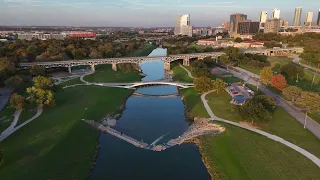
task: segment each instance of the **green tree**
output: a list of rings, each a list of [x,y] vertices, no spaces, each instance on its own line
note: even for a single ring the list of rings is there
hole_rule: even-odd
[[[50,106],[54,106],[55,104],[55,95],[52,90],[47,90],[39,88],[37,88],[34,86],[30,88],[27,88],[27,93],[31,94],[30,95],[30,100],[31,102],[35,102],[39,107]]]
[[[261,103],[256,99],[255,98],[248,100],[245,104],[245,105],[238,107],[238,111],[241,117],[248,120],[252,122],[252,125],[254,122],[267,121],[272,118],[272,116],[270,112],[264,107],[262,103]]]
[[[244,41],[240,38],[238,37],[234,39],[234,42],[240,43]]]
[[[306,116],[307,118],[308,113],[319,113],[320,111],[320,95],[317,93],[305,91],[303,91],[300,96],[297,100],[296,102],[300,105],[305,108],[306,112]],[[306,119],[305,120],[305,126],[306,124]]]
[[[223,65],[227,65],[231,63],[229,56],[225,55],[221,55],[219,58],[220,63]]]
[[[260,72],[260,79],[262,83],[266,85],[270,85],[272,83],[272,79],[273,75],[272,68],[270,67],[264,67]]]
[[[16,93],[15,93],[11,96],[10,101],[10,103],[11,107],[12,107],[18,110],[22,110],[23,109],[25,104],[25,100],[23,96],[19,95]]]
[[[284,89],[283,94],[286,98],[291,99],[292,102],[294,102],[300,95],[302,91],[302,89],[298,87],[294,86],[288,86],[288,87]]]
[[[48,90],[52,88],[53,87],[53,83],[52,79],[42,76],[37,76],[33,78],[34,83],[34,87],[38,89]]]
[[[9,78],[5,81],[5,86],[9,88],[19,88],[23,85],[24,81],[23,77],[18,75],[14,76],[13,76]]]
[[[30,68],[30,73],[34,76],[45,75],[45,68],[41,66],[35,65]]]
[[[6,58],[0,58],[0,84],[3,84],[6,79],[15,73],[15,67],[14,63]]]
[[[213,83],[211,79],[207,77],[201,77],[194,79],[194,83],[196,91],[202,93],[209,91],[213,89]]]
[[[286,75],[288,78],[293,79],[297,77],[297,74],[299,77],[303,77],[304,75],[304,73],[302,69],[297,67],[297,66],[292,63],[288,63],[290,64],[287,64],[281,67],[281,74]]]
[[[282,92],[288,85],[286,80],[284,76],[280,74],[273,76],[272,79],[272,87],[273,87]]]
[[[213,87],[217,92],[218,94],[223,91],[225,90],[226,86],[226,84],[222,79],[218,78],[217,79],[213,81]]]

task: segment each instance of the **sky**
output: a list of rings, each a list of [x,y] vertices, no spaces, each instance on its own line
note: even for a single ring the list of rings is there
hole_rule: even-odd
[[[248,15],[248,19],[253,20],[258,20],[260,11],[264,10],[268,11],[269,17],[274,8],[279,8],[281,11],[281,18],[293,22],[294,7],[302,7],[303,11],[302,20],[304,21],[306,12],[314,12],[314,21],[316,20],[320,5],[320,0],[225,0],[0,0],[0,25],[28,25],[33,26],[37,25],[42,26],[89,26],[118,27],[174,27],[175,15],[184,14],[190,14],[191,20],[191,25],[197,27],[216,26],[228,21],[231,13],[243,13]]]

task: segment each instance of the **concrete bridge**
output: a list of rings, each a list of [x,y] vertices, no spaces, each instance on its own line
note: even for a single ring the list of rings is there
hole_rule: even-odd
[[[149,61],[164,60],[165,63],[164,68],[165,70],[170,71],[170,63],[177,60],[183,60],[183,64],[188,67],[190,63],[190,59],[202,59],[206,57],[217,58],[223,54],[225,53],[221,52],[209,52],[207,53],[184,54],[164,56],[155,56],[133,57],[114,58],[98,59],[77,60],[61,61],[42,62],[20,63],[20,68],[22,69],[26,69],[31,67],[35,65],[38,65],[46,68],[61,67],[67,67],[70,73],[71,73],[71,67],[75,66],[86,65],[90,66],[92,71],[94,72],[95,70],[95,65],[106,64],[112,64],[112,69],[117,72],[117,64],[126,63],[135,63],[137,64]]]

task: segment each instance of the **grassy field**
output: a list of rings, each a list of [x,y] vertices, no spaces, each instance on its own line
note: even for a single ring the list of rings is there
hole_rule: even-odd
[[[191,82],[192,84],[193,80],[193,79],[189,77],[186,71],[178,65],[175,65],[175,67],[174,65],[172,69],[173,73],[173,79],[177,81],[184,82]]]
[[[183,98],[186,105],[186,110],[188,113],[189,117],[193,118],[194,117],[200,117],[209,118],[209,116],[205,109],[200,97],[202,96],[196,92],[194,88],[187,88],[189,89],[184,89],[180,90],[181,96]]]
[[[10,105],[9,100],[7,103],[0,112],[0,119],[1,117],[0,126],[0,135],[2,132],[3,131],[8,128],[13,120],[13,115],[15,111],[15,109],[10,107]]]
[[[40,117],[12,135],[0,144],[0,147],[3,152],[4,161],[0,168],[0,179],[81,179],[86,179],[91,165],[92,158],[97,147],[98,132],[80,119],[100,120],[108,113],[119,111],[119,108],[131,91],[124,89],[120,89],[90,86],[81,86],[77,88],[66,89],[61,92],[57,93],[56,101],[57,105],[52,108],[46,108]]]
[[[252,72],[256,74],[260,74],[260,70],[263,68],[253,67],[247,66],[240,64],[240,66],[239,67],[248,71]]]
[[[214,81],[215,80],[218,78],[222,79],[224,82],[232,84],[233,83],[241,82],[241,79],[240,79],[236,77],[219,77],[214,75],[211,77]]]
[[[278,180],[311,179],[319,179],[320,175],[319,168],[314,163],[297,152],[279,143],[254,133],[230,125],[222,124],[227,129],[224,133],[214,136],[204,136],[200,137],[200,151],[205,160],[209,171],[212,176],[212,179],[228,179],[232,180],[245,179],[252,179],[267,180],[274,179]]]
[[[278,107],[274,113],[273,118],[267,123],[262,122],[257,124],[262,130],[278,136],[283,138],[303,148],[312,153],[318,157],[320,157],[320,140],[316,137],[309,131],[303,128],[303,126],[293,117],[289,114],[282,108]],[[208,103],[215,115],[221,118],[237,122],[243,121],[247,120],[240,117],[237,112],[233,110],[233,105],[230,104],[231,96],[226,92],[218,94],[212,93],[207,96]]]
[[[75,78],[64,82],[58,85],[61,87],[72,85],[77,84],[83,84],[83,82],[79,79],[81,78]]]
[[[128,53],[128,57],[146,56],[150,54],[156,47],[156,45],[147,43],[146,42],[142,48],[135,51],[129,54]]]
[[[18,121],[16,126],[17,126],[28,120],[34,116],[34,114],[35,116],[37,112],[37,108],[35,104],[33,104],[27,103],[24,108],[24,109],[21,114]]]
[[[140,81],[142,77],[139,73],[138,71],[128,72],[122,72],[118,70],[119,71],[113,71],[111,65],[107,64],[103,65],[100,65],[96,66],[96,71],[95,73],[84,77],[84,80],[90,82],[133,82]]]

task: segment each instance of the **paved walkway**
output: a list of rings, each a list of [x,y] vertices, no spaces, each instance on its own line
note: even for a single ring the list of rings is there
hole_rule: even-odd
[[[306,157],[312,161],[319,167],[320,167],[320,159],[316,157],[316,156],[301,148],[279,137],[260,130],[253,128],[241,125],[241,124],[234,122],[222,119],[215,116],[207,102],[208,101],[204,98],[210,93],[214,91],[209,91],[211,92],[204,93],[201,97],[201,99],[207,111],[211,118],[211,120],[217,121],[229,124],[244,129],[254,132],[261,135],[278,142],[283,144],[292,149],[298,152]]]
[[[315,67],[310,66],[300,62],[301,61],[301,57],[300,59],[299,55],[295,54],[292,54],[289,56],[293,58],[293,62],[304,67],[305,68],[313,70],[317,72],[320,72],[320,69]]]
[[[30,119],[21,124],[16,127],[15,127],[22,111],[23,110],[16,111],[14,116],[14,120],[12,124],[11,123],[10,127],[5,130],[0,136],[0,142],[4,140],[16,131],[23,127],[32,121],[37,118],[42,114],[43,110],[42,108],[38,108],[37,111],[36,115],[34,116]]]

